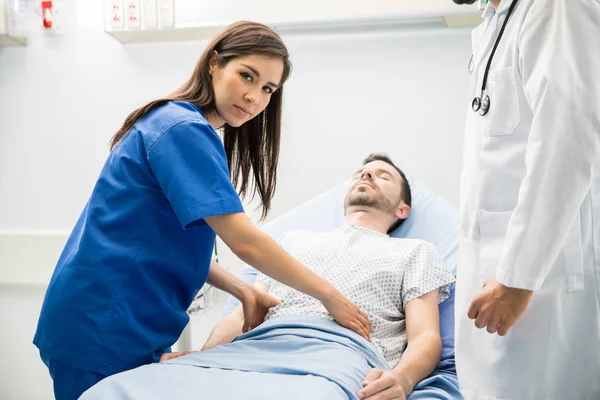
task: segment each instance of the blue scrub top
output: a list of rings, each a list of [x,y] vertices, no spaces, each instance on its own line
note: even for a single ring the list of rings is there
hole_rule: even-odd
[[[80,369],[108,375],[156,361],[177,340],[188,321],[186,311],[208,275],[215,234],[203,219],[210,216],[243,212],[243,206],[230,180],[226,156],[221,139],[196,106],[184,102],[169,102],[154,110],[138,121],[111,153],[103,168],[92,194],[67,242],[48,287],[33,343],[50,357]]]

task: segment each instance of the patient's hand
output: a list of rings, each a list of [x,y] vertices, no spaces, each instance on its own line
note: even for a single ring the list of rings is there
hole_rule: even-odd
[[[241,301],[243,309],[244,318],[244,322],[242,330],[244,333],[250,331],[263,322],[266,315],[270,308],[279,305],[281,302],[274,297],[263,291],[253,288],[249,288],[242,297]]]
[[[371,400],[386,400],[390,399],[399,400],[405,400],[407,392],[405,388],[406,384],[399,375],[391,371],[379,369],[372,369],[365,378],[362,383],[363,389],[356,394],[360,399]]]

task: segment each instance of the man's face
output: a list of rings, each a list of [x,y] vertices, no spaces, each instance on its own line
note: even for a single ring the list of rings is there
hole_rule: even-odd
[[[387,163],[382,161],[374,161],[365,165],[355,173],[349,190],[346,196],[344,205],[346,210],[351,206],[364,206],[374,208],[390,214],[394,214],[401,202],[401,190],[402,178],[400,174],[394,167]]]

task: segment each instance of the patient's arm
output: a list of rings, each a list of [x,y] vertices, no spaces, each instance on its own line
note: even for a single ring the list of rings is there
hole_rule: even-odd
[[[440,361],[442,350],[442,343],[440,334],[438,300],[439,290],[435,290],[407,303],[405,309],[406,313],[407,347],[394,371],[406,381],[407,394],[411,392],[416,384],[430,375]]]
[[[243,332],[244,320],[244,311],[241,303],[236,309],[217,323],[203,347],[202,350],[207,350],[222,344],[230,343],[235,337],[241,335]],[[262,306],[261,313],[263,320],[269,308],[275,304],[269,303],[265,304],[264,300],[268,302],[272,299],[268,294],[268,286],[261,282],[256,282],[254,288],[257,294],[264,294],[258,302],[260,308]],[[254,328],[256,326],[250,326],[250,329]],[[258,321],[261,323],[264,321]]]
[[[213,262],[211,265],[211,271],[207,280],[216,287],[225,291],[233,295],[241,301],[241,304],[231,313],[220,321],[212,331],[207,341],[201,350],[206,350],[221,344],[229,343],[237,336],[252,329],[262,323],[266,314],[271,307],[280,304],[279,300],[273,297],[268,294],[268,288],[263,282],[257,282],[253,287]],[[194,351],[185,351],[183,352],[176,352],[166,353],[161,356],[160,362],[187,355]],[[232,275],[232,277],[227,277],[227,275]]]
[[[405,308],[407,336],[407,346],[397,366],[391,372],[378,369],[371,370],[363,383],[364,388],[359,392],[359,397],[366,399],[376,394],[382,395],[380,399],[387,399],[396,398],[403,399],[411,393],[417,383],[429,376],[440,361],[442,346],[439,323],[438,296],[440,290],[435,290],[408,302]],[[360,397],[361,392],[365,397]]]
[[[257,286],[253,287],[249,284],[225,269],[212,260],[209,275],[207,279],[208,283],[230,294],[236,298],[241,302],[243,313],[243,326],[242,331],[247,332],[262,323],[266,314],[270,308],[281,302],[265,293],[269,290],[261,291],[257,290]]]
[[[207,350],[222,344],[230,343],[235,337],[242,334],[243,319],[243,313],[241,304],[233,310],[231,313],[218,322],[211,332],[201,351]]]

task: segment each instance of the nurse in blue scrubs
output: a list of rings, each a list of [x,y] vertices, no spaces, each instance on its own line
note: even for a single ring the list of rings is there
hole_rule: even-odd
[[[259,194],[266,217],[275,188],[279,146],[282,87],[290,72],[287,49],[278,36],[264,25],[241,21],[227,28],[209,43],[187,82],[171,95],[152,102],[132,112],[112,140],[112,149],[89,199],[60,257],[46,293],[34,340],[54,382],[54,390],[57,400],[74,399],[104,377],[159,360],[178,338],[189,320],[186,311],[198,291],[207,280],[239,298],[245,306],[248,329],[275,300],[258,293],[211,261],[213,245],[217,234],[240,259],[277,280],[319,299],[339,323],[368,338],[371,327],[367,316],[330,284],[300,264],[266,235],[257,229],[245,215],[239,196]],[[223,129],[223,141],[216,130]]]

